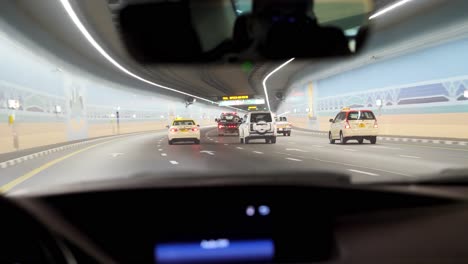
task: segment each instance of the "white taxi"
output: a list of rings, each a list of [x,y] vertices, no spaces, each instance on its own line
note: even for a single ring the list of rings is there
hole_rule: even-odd
[[[170,146],[175,142],[179,142],[190,141],[196,144],[200,144],[200,126],[196,124],[194,120],[188,119],[184,119],[180,118],[174,120],[171,126],[167,126],[168,130],[168,142]]]
[[[376,144],[378,132],[379,132],[377,120],[373,112],[369,110],[353,110],[349,108],[344,108],[334,119],[330,119],[331,124],[329,134],[329,138],[330,144],[334,144],[336,140],[340,140],[340,144],[346,144],[348,140],[357,140],[359,144],[363,143],[364,139],[369,140],[371,144]]]

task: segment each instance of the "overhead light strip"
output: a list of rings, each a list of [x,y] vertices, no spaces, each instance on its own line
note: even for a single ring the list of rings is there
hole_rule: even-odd
[[[271,111],[270,103],[269,101],[268,90],[266,84],[266,83],[271,76],[284,67],[294,60],[296,58],[291,58],[291,59],[287,61],[268,74],[264,79],[263,81],[263,85],[266,102],[267,102],[268,110]]]
[[[389,6],[381,10],[369,17],[369,20],[371,20],[375,18],[385,14],[399,7],[412,1],[413,0],[402,0]]]
[[[69,0],[59,0],[67,13],[71,19],[83,35],[94,48],[106,59],[112,64],[120,70],[126,74],[132,77],[150,85],[167,90],[181,94],[193,97],[201,100],[207,102],[214,104],[218,104],[219,103],[204,98],[187,93],[162,85],[153,82],[139,76],[133,73],[120,64],[105,51],[97,42],[92,36],[80,20],[70,4]]]

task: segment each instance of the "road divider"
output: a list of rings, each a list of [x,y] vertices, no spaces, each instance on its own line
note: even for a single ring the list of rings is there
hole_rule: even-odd
[[[16,165],[21,163],[25,161],[31,160],[58,152],[91,144],[92,143],[103,141],[107,141],[124,137],[143,134],[153,133],[156,131],[149,131],[147,132],[142,132],[125,134],[121,135],[109,136],[86,140],[75,143],[63,145],[59,147],[49,149],[34,153],[16,158],[5,161],[0,163],[0,169],[5,169]]]
[[[82,149],[76,151],[61,157],[46,163],[39,167],[19,177],[0,187],[0,194],[3,194],[9,191],[16,186],[27,180],[31,178],[50,167],[62,161],[72,157],[76,155],[91,149],[95,148],[104,144],[112,142],[117,140],[119,139],[111,139],[113,140],[109,140],[92,145]]]

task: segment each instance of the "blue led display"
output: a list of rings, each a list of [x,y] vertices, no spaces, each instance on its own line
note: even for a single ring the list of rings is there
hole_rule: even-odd
[[[154,252],[156,263],[161,264],[188,263],[207,263],[211,262],[222,263],[230,262],[232,263],[250,261],[272,261],[274,257],[274,245],[273,241],[269,239],[259,240],[237,240],[219,239],[189,243],[168,243],[156,245]]]

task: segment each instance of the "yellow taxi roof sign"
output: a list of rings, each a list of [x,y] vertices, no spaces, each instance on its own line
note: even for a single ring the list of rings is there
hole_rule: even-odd
[[[352,109],[349,107],[344,107],[343,106],[342,111],[348,111]]]

